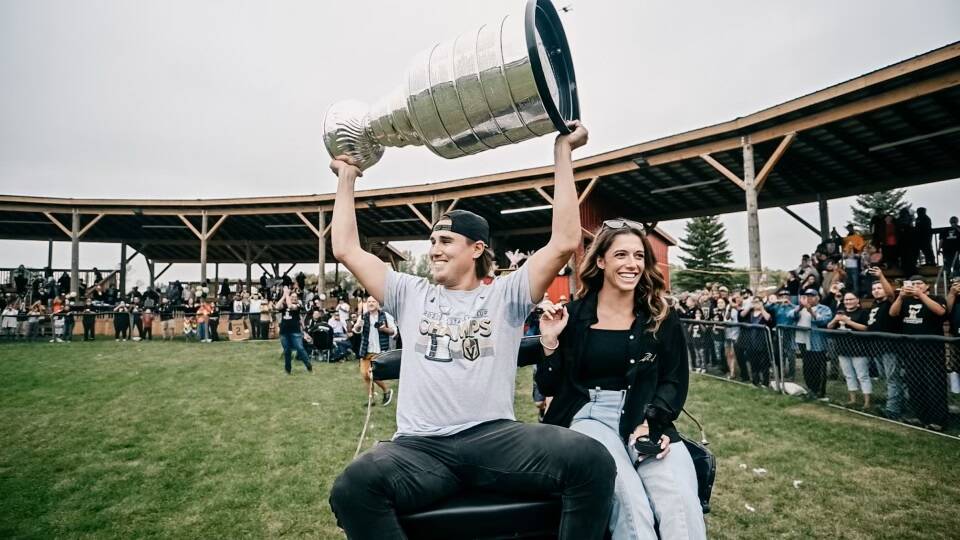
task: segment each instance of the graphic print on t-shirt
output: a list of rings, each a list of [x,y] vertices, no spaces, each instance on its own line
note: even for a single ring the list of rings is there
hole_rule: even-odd
[[[907,324],[923,324],[923,318],[919,317],[919,314],[923,307],[923,304],[917,303],[908,306],[908,314],[904,317],[903,322]]]
[[[493,356],[492,322],[486,309],[471,309],[466,315],[452,314],[450,306],[445,304],[439,295],[430,295],[419,323],[417,342],[414,349],[428,360],[438,362],[451,362],[456,359],[465,359],[472,362],[484,356]]]

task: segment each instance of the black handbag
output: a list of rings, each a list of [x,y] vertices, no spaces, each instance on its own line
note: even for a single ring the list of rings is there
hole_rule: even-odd
[[[710,500],[716,475],[716,458],[708,448],[709,442],[699,421],[684,409],[683,411],[699,428],[702,439],[698,442],[682,434],[680,436],[692,459],[696,472],[698,484],[698,495],[704,516],[710,512]]]

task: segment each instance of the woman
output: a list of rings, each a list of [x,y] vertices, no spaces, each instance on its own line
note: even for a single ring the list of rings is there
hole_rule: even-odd
[[[576,300],[566,306],[546,305],[541,321],[541,348],[536,381],[545,395],[555,396],[543,419],[544,423],[568,426],[603,443],[617,463],[615,498],[609,525],[613,539],[657,538],[655,522],[662,538],[705,538],[705,525],[697,494],[697,478],[691,458],[673,424],[686,400],[689,376],[684,335],[677,314],[665,303],[664,282],[652,249],[640,225],[626,220],[606,220],[579,267],[580,288]],[[639,457],[632,451],[637,441],[659,448]]]
[[[849,395],[848,406],[853,406],[857,404],[856,391],[861,391],[863,395],[863,409],[867,411],[871,406],[872,385],[869,369],[869,358],[865,352],[865,342],[851,336],[837,336],[836,343],[836,348],[841,370],[845,378]],[[843,294],[843,307],[826,326],[831,329],[862,331],[867,330],[868,314],[866,310],[861,309],[859,297],[850,292]]]
[[[735,376],[737,363],[738,363],[736,352],[736,343],[739,339],[740,327],[735,324],[731,324],[726,327],[725,332],[724,341],[727,365],[728,371],[727,378],[732,380]],[[730,297],[731,303],[725,310],[724,315],[724,321],[728,323],[739,323],[739,313],[741,306],[741,298],[739,294],[735,294]]]

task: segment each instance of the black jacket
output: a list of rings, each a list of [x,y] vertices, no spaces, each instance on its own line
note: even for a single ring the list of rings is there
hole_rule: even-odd
[[[646,328],[648,315],[640,310],[631,328],[629,351],[631,367],[627,371],[627,394],[619,428],[621,438],[625,441],[637,426],[647,418],[652,436],[669,435],[671,442],[679,442],[679,436],[673,423],[679,415],[686,400],[689,378],[686,342],[677,313],[672,308],[655,336]],[[541,393],[553,399],[543,419],[544,423],[569,426],[574,416],[589,400],[589,393],[578,379],[588,328],[597,322],[597,294],[593,293],[567,305],[570,319],[560,338],[560,347],[554,354],[545,357],[542,347],[534,348],[534,352],[540,356],[535,379]]]

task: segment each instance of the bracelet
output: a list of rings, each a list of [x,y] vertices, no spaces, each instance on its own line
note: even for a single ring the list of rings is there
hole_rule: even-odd
[[[551,347],[547,345],[543,342],[543,336],[539,337],[539,342],[544,349],[552,351],[558,349],[559,345],[560,345],[559,340],[558,338],[555,346]]]

